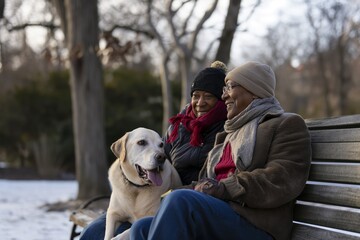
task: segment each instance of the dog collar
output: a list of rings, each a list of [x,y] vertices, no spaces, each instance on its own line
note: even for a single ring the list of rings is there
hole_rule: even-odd
[[[145,187],[150,186],[150,184],[146,184],[142,185],[137,184],[129,180],[122,169],[121,164],[119,164],[120,171],[122,174],[124,178],[123,178],[125,182],[130,184],[131,185],[132,185],[136,187]]]

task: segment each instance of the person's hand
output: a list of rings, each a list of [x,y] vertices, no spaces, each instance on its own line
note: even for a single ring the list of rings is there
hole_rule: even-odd
[[[223,183],[220,182],[215,179],[211,178],[205,178],[203,179],[202,179],[195,185],[194,190],[207,194],[220,199],[227,200],[228,198],[228,194]]]

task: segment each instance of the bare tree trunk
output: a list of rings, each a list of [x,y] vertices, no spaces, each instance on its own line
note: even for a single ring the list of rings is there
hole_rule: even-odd
[[[172,94],[171,86],[169,80],[170,79],[169,74],[169,70],[167,65],[168,61],[169,60],[167,56],[163,56],[160,67],[160,76],[162,89],[163,105],[163,117],[162,128],[162,132],[164,135],[168,127],[168,121],[171,116],[173,113],[173,109],[172,105],[173,101]]]
[[[104,91],[102,73],[102,65],[97,55],[98,43],[98,12],[96,0],[65,0],[65,6],[67,17],[67,44],[69,52],[71,80],[71,90],[73,114],[73,122],[75,142],[76,168],[76,174],[79,186],[77,199],[84,199],[102,194],[108,194],[110,190],[107,179],[107,165],[105,149],[104,122]]]
[[[320,48],[320,35],[319,31],[320,31],[318,27],[316,27],[313,16],[310,11],[308,11],[307,16],[308,22],[309,20],[310,25],[314,32],[314,38],[315,36],[314,45],[314,53],[316,54],[316,58],[319,69],[321,79],[324,93],[323,98],[324,96],[324,103],[325,115],[327,116],[331,116],[332,114],[329,93],[329,80],[326,75],[326,69],[324,55]]]
[[[169,70],[168,65],[170,54],[171,53],[166,46],[162,37],[160,33],[157,29],[155,25],[156,25],[153,21],[152,12],[153,8],[152,5],[152,1],[148,0],[147,5],[146,12],[147,16],[146,17],[152,33],[158,41],[162,51],[161,63],[159,69],[160,67],[160,76],[162,89],[163,103],[163,113],[162,128],[162,132],[164,135],[168,127],[168,121],[173,113],[172,102],[173,102],[171,85],[170,84]]]
[[[54,6],[60,19],[60,22],[61,28],[65,36],[65,42],[67,42],[67,31],[68,33],[67,27],[67,23],[66,18],[67,12],[66,12],[64,0],[51,0],[51,2]]]
[[[340,115],[343,115],[347,113],[348,105],[348,82],[349,84],[351,78],[348,73],[351,71],[347,71],[346,60],[346,47],[347,45],[345,41],[346,37],[344,33],[338,38],[337,43],[337,48],[339,63],[339,83],[338,87],[339,95],[339,101],[338,105],[340,113]]]
[[[37,140],[31,142],[31,147],[34,154],[35,159],[38,173],[43,177],[52,178],[54,179],[60,177],[62,172],[61,168],[64,162],[64,160],[61,155],[59,144],[61,144],[58,136],[51,137],[45,134],[41,134]]]
[[[189,102],[190,98],[190,89],[192,80],[192,72],[191,65],[194,55],[195,50],[198,42],[198,37],[200,32],[203,28],[205,23],[211,16],[215,10],[218,2],[218,0],[214,0],[209,4],[209,8],[205,11],[203,15],[198,21],[195,26],[195,30],[190,34],[189,39],[186,43],[182,43],[180,40],[186,30],[187,25],[187,21],[184,22],[183,27],[184,32],[180,33],[178,32],[176,27],[175,12],[172,8],[173,8],[173,0],[169,0],[167,4],[168,14],[167,20],[171,30],[171,33],[177,54],[179,58],[181,70],[181,78],[182,84],[181,99],[180,110]],[[193,7],[194,10],[197,3],[196,0]]]
[[[5,2],[5,0],[0,0],[0,21],[4,16]]]
[[[223,62],[227,65],[230,59],[231,48],[235,32],[237,28],[238,24],[238,17],[241,5],[241,0],[231,0],[230,2],[229,0],[229,5],[226,18],[225,23],[220,40],[219,46],[216,55],[215,59]]]
[[[184,55],[186,56],[184,56],[179,58],[180,67],[182,80],[181,83],[182,83],[181,94],[180,110],[184,108],[186,104],[190,102],[190,95],[191,85],[193,78],[192,74],[191,73],[191,65],[192,55],[188,54],[189,55],[183,54],[179,54],[179,56]]]
[[[324,92],[324,107],[326,116],[328,117],[332,115],[332,113],[330,101],[329,84],[329,80],[326,75],[326,70],[325,61],[323,55],[323,53],[316,47],[315,46],[315,51],[317,55],[317,61],[319,69],[320,74],[320,78],[322,81],[322,88]]]

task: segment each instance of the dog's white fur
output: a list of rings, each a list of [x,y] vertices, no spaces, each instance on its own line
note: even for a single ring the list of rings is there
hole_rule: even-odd
[[[127,133],[111,145],[111,149],[117,158],[109,170],[109,178],[112,190],[109,206],[107,210],[106,221],[105,240],[112,240],[128,239],[129,231],[112,238],[117,227],[122,223],[127,221],[132,223],[138,219],[147,216],[153,216],[159,207],[161,195],[170,189],[181,186],[181,181],[177,172],[170,162],[165,158],[162,140],[158,133],[152,130],[144,128],[139,128]],[[148,170],[160,169],[160,172],[153,174]]]

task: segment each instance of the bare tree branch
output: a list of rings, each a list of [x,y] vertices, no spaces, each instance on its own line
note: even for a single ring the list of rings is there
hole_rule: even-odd
[[[14,31],[23,30],[27,28],[27,27],[31,27],[38,26],[51,29],[52,30],[59,28],[61,27],[57,25],[56,25],[51,22],[41,22],[37,23],[27,23],[19,25],[13,26],[12,27],[9,23],[7,26],[7,30],[10,32]]]
[[[172,9],[173,0],[169,0],[167,4],[168,13],[167,18],[169,26],[170,24],[171,34],[176,45],[179,50],[180,48],[182,53],[186,52],[186,48],[185,47],[180,41],[180,39],[177,34],[173,19],[175,15],[174,16],[174,12]]]
[[[193,15],[195,8],[198,2],[199,1],[195,1],[191,10],[190,10],[188,15],[184,22],[181,34],[179,36],[180,38],[186,35],[187,33],[187,27],[190,20]]]
[[[153,21],[152,14],[152,0],[149,0],[147,6],[147,17],[148,23],[154,35],[158,41],[163,52],[160,67],[160,74],[163,98],[164,99],[163,104],[163,128],[162,130],[164,134],[168,126],[168,120],[172,114],[173,110],[172,105],[172,94],[169,77],[169,71],[168,64],[172,51],[168,50],[161,35],[157,30]]]
[[[196,58],[196,60],[201,64],[199,65],[204,65],[205,61],[209,58],[208,56],[211,51],[211,50],[216,42],[221,38],[216,38],[214,39],[212,40],[214,41],[211,41],[204,53],[203,57],[201,58]],[[218,60],[217,57],[216,59]]]
[[[255,11],[257,7],[261,4],[261,0],[257,0],[257,1],[253,6],[249,14],[245,20],[243,21],[245,22],[249,20],[251,18]]]
[[[187,1],[183,1],[179,7],[176,9],[172,11],[174,11],[174,15],[175,14],[185,5],[190,2],[195,2],[194,6],[195,4],[196,6],[197,0],[191,1],[193,0],[185,0]]]
[[[122,25],[116,24],[118,25],[113,25],[111,29],[109,30],[105,30],[102,32],[112,32],[116,29],[121,29],[131,31],[136,33],[141,34],[151,39],[154,39],[156,37],[154,33],[153,32],[142,29],[139,29],[135,27],[132,26],[134,25]]]
[[[198,35],[202,28],[205,22],[208,20],[215,10],[218,2],[218,0],[214,0],[210,8],[205,12],[203,16],[200,20],[196,26],[195,30],[192,36],[192,38],[189,45],[189,49],[193,50],[195,46]]]

